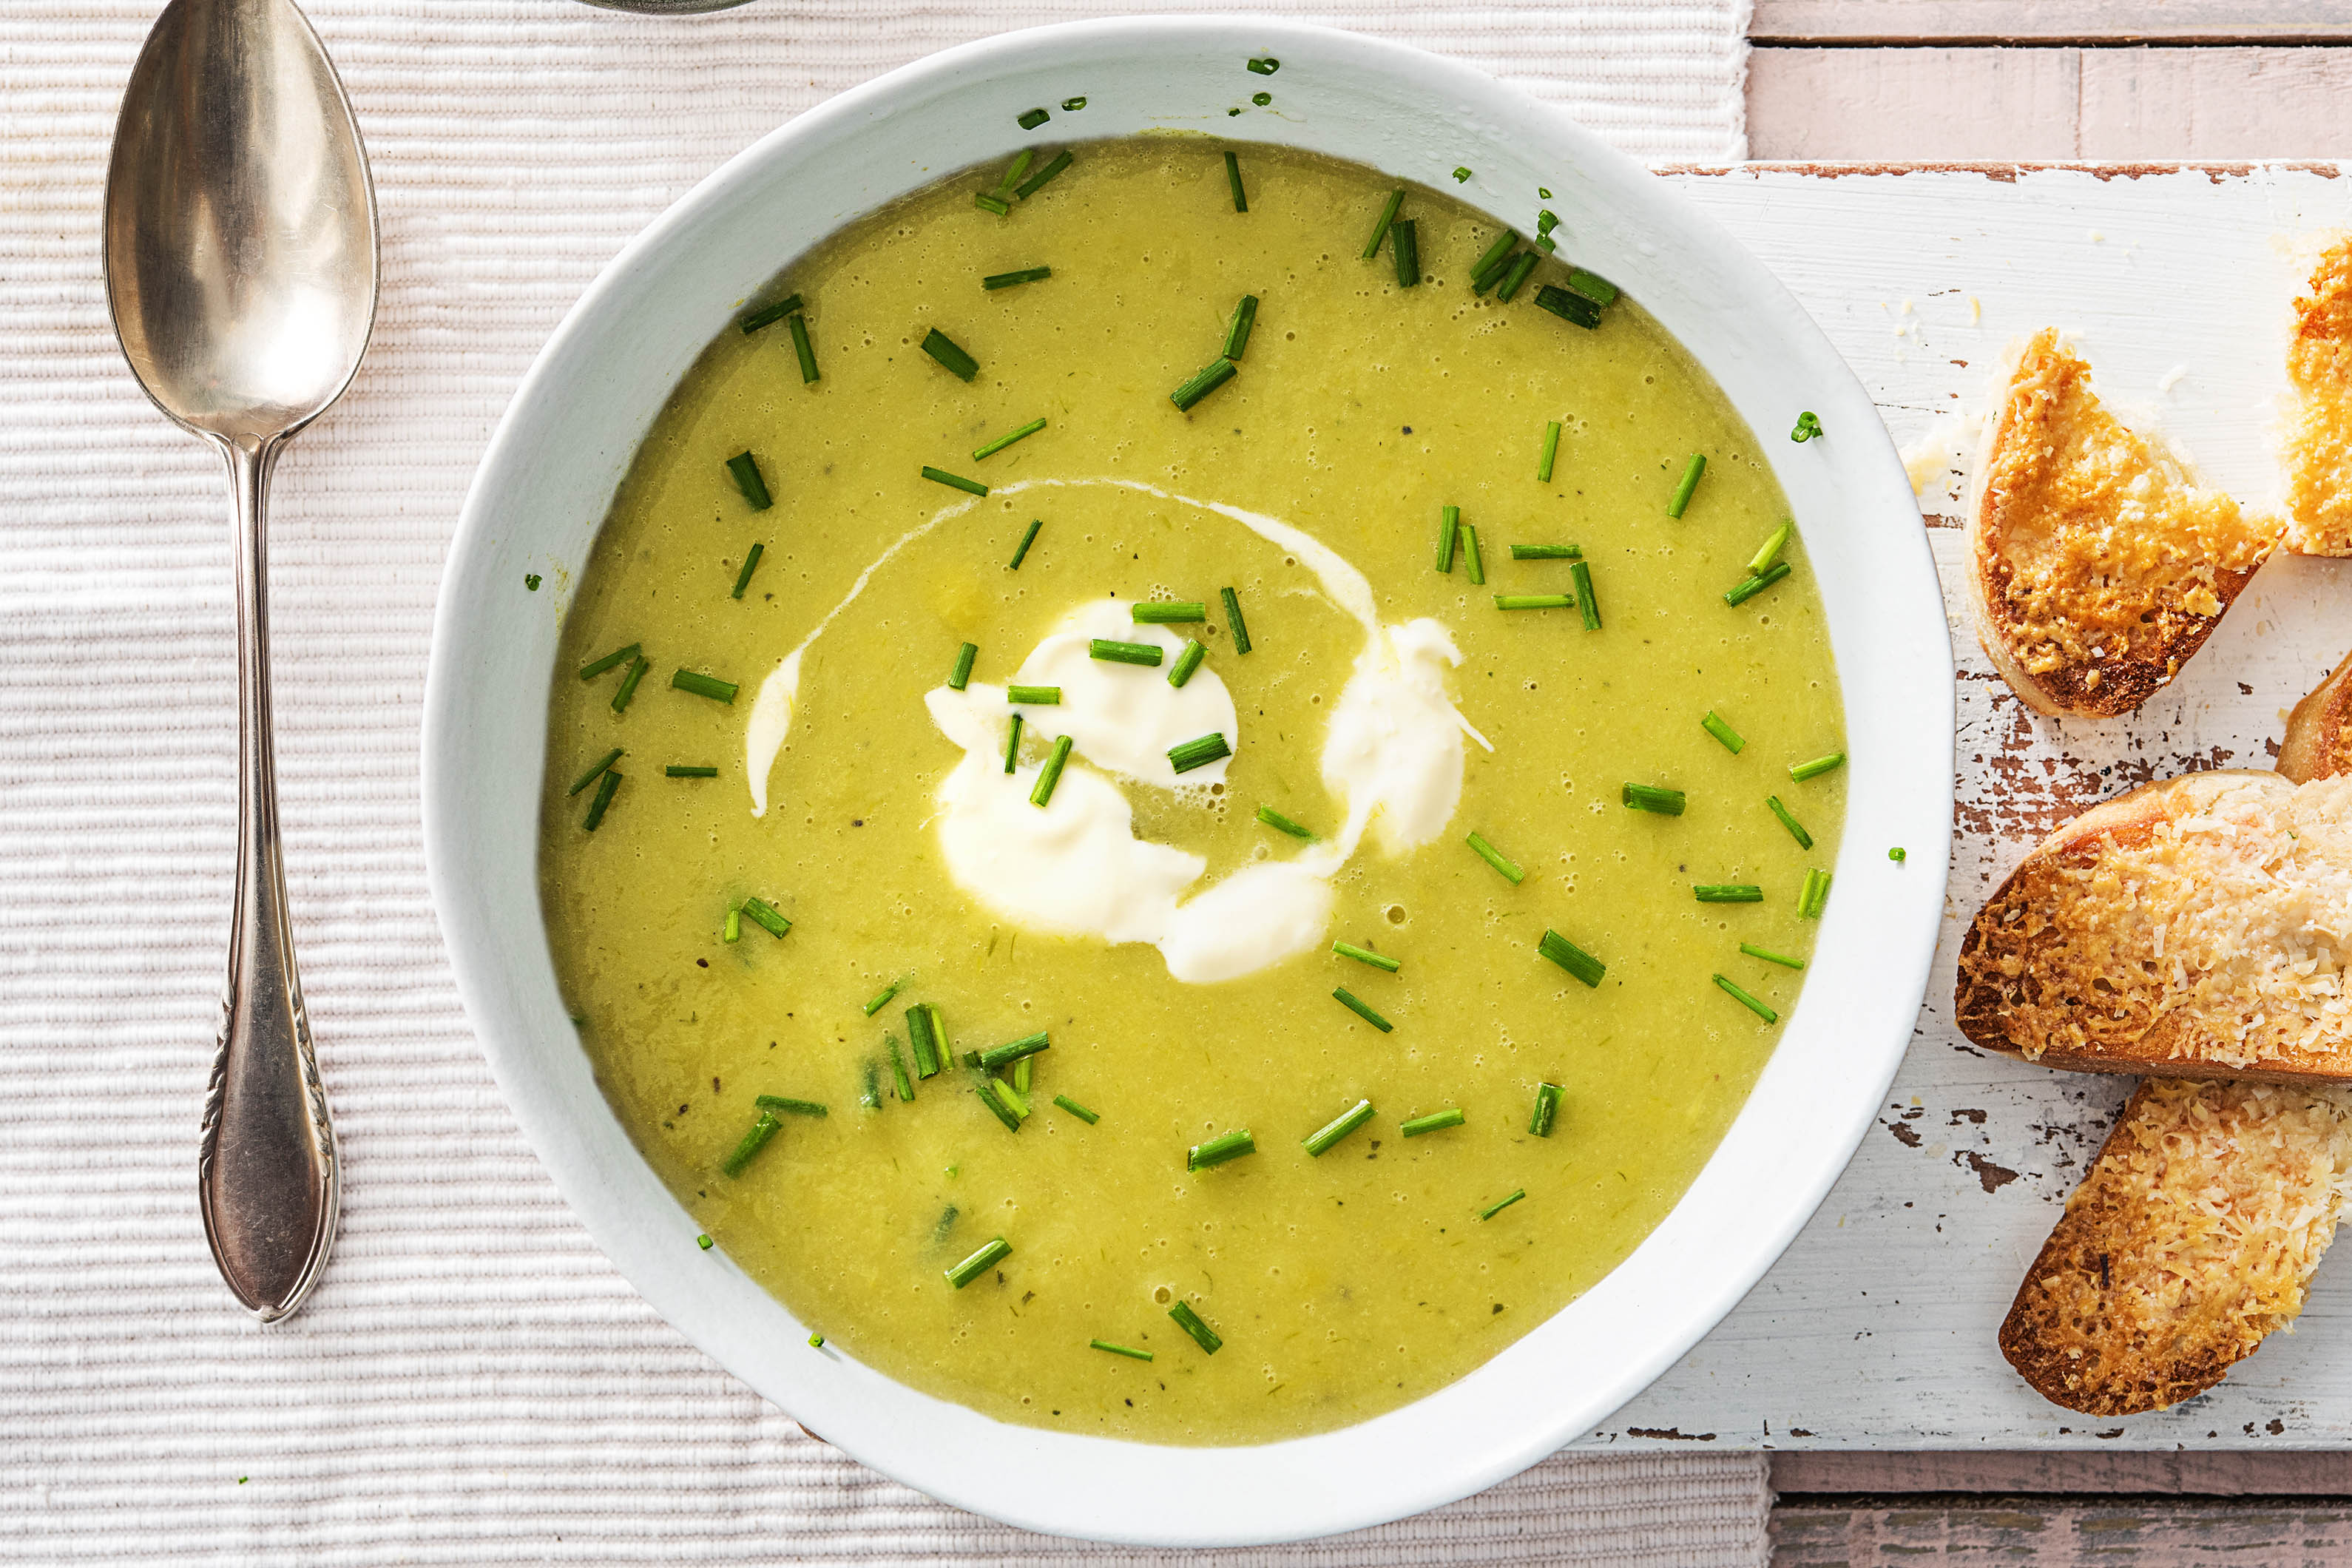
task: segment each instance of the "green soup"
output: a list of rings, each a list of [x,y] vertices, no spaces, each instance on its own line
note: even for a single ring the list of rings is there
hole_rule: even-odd
[[[541,868],[558,973],[604,1091],[646,1157],[720,1247],[845,1355],[1005,1420],[1158,1442],[1255,1443],[1358,1422],[1463,1376],[1600,1279],[1661,1221],[1738,1111],[1795,999],[1843,811],[1843,771],[1790,770],[1844,747],[1822,615],[1795,539],[1788,573],[1727,604],[1788,511],[1757,443],[1706,375],[1638,306],[1565,265],[1576,241],[1472,287],[1497,226],[1435,191],[1403,194],[1421,276],[1405,286],[1390,240],[1362,258],[1392,184],[1370,170],[1260,147],[1235,148],[1248,210],[1237,211],[1222,146],[1177,137],[1076,146],[1068,167],[994,213],[1000,170],[950,178],[835,235],[779,280],[802,310],[714,341],[672,397],[624,481],[570,608],[551,713]],[[1336,784],[1331,754],[1352,734],[1403,784]],[[1211,737],[1232,755],[1176,774],[1160,742]],[[1170,395],[1231,349],[1238,369],[1183,411]],[[1063,669],[1064,703],[1003,689],[1048,667]],[[1044,1048],[988,1069],[967,1057],[1043,1035]],[[1707,464],[1679,518],[1669,508],[1694,453]],[[1231,341],[1241,298],[1258,300],[1245,344]],[[945,1066],[921,1072],[934,1019]]]

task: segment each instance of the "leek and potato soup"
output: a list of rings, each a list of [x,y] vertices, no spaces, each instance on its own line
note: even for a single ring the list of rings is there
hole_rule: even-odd
[[[816,1331],[810,1345],[1008,1421],[1160,1443],[1257,1443],[1356,1423],[1465,1375],[1602,1278],[1668,1213],[1736,1116],[1797,996],[1840,833],[1844,738],[1821,605],[1759,442],[1694,361],[1610,281],[1575,268],[1576,231],[1528,191],[1523,237],[1444,195],[1314,155],[1172,135],[1048,149],[934,184],[829,237],[745,307],[683,380],[630,467],[568,608],[551,723],[541,859],[544,910],[561,982],[604,1090],[646,1159],[708,1233],[680,1237],[680,1268],[738,1264]]]

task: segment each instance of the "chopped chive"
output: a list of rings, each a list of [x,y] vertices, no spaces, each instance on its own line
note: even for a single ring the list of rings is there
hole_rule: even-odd
[[[1457,166],[1453,172],[1453,177],[1459,183],[1465,183],[1473,176],[1473,171],[1466,166]]]
[[[712,1238],[706,1233],[697,1236],[697,1243],[699,1248],[706,1251],[711,1249],[714,1245]]]
[[[1497,1214],[1526,1197],[1525,1189],[1518,1189],[1480,1212],[1478,1217],[1483,1221],[1490,1220]]]
[[[1015,704],[1049,706],[1060,704],[1062,699],[1061,689],[1056,686],[1011,685],[1006,688],[1007,701]]]
[[[970,384],[975,377],[979,363],[965,350],[937,329],[931,329],[920,345],[920,350],[959,378]]]
[[[1024,201],[1070,166],[1073,160],[1072,154],[1066,149],[1016,188],[1014,195]]]
[[[966,642],[961,645],[953,668],[947,683],[950,689],[965,690],[979,651],[976,645]]]
[[[1034,162],[1035,149],[1024,147],[1015,156],[1000,178],[996,190],[1001,193],[1010,192],[1025,175]]]
[[[596,831],[604,816],[623,777],[616,770],[608,769],[604,773],[583,822],[584,830],[592,833]]]
[[[829,1115],[829,1109],[824,1104],[802,1099],[767,1094],[755,1095],[754,1106],[765,1110],[784,1112],[823,1119]]]
[[[1024,717],[1018,710],[1012,713],[1003,763],[1003,773],[1010,775],[1015,772],[1022,734]]]
[[[1042,519],[1034,519],[1030,524],[1008,565],[1008,570],[1018,571],[1042,529]]]
[[[1482,557],[1480,553],[1475,526],[1465,524],[1460,528],[1465,569],[1472,585],[1484,585],[1486,581]]]
[[[740,689],[737,684],[690,670],[681,668],[674,672],[670,689],[682,690],[729,705],[732,704]]]
[[[1807,877],[1801,892],[1798,913],[1803,918],[1818,919],[1824,911],[1832,880],[1831,873],[1818,868],[1808,869]]]
[[[1181,774],[1231,756],[1231,750],[1222,732],[1213,732],[1169,749],[1168,755],[1173,771]]]
[[[983,1105],[1009,1131],[1018,1133],[1024,1112],[1018,1106],[1017,1099],[1005,1084],[993,1078],[980,1077],[974,1086],[974,1093]]]
[[[1180,689],[1184,687],[1205,658],[1207,651],[1205,645],[1196,638],[1189,638],[1171,667],[1166,679],[1171,687]]]
[[[944,1271],[945,1277],[954,1289],[961,1289],[1010,1256],[1013,1249],[1001,1236],[992,1239],[955,1266]]]
[[[730,598],[739,600],[742,598],[750,582],[764,553],[764,542],[755,542],[750,547],[741,568],[730,592]]]
[[[726,459],[725,465],[743,497],[753,511],[768,510],[772,504],[772,497],[753,456],[748,449]]]
[[[1071,737],[1066,734],[1055,738],[1048,756],[1042,767],[1029,798],[1034,806],[1044,808],[1048,805],[1072,750],[1073,742]]]
[[[1000,1103],[1011,1110],[1017,1123],[1028,1120],[1033,1113],[1025,1097],[1018,1088],[1003,1078],[990,1077],[982,1079],[986,1087]]]
[[[1903,847],[1894,847],[1889,848],[1887,853],[1889,860],[1899,864],[1905,862],[1907,858],[1907,852]]]
[[[579,673],[583,680],[589,680],[637,657],[641,650],[641,644],[633,643],[581,666]]]
[[[1802,783],[1832,771],[1843,765],[1846,760],[1846,754],[1843,751],[1810,761],[1790,766],[1789,772],[1792,781]]]
[[[975,449],[972,455],[974,461],[982,460],[1038,432],[1046,426],[1046,420],[1041,416]]]
[[[1223,1342],[1221,1338],[1194,1310],[1188,1302],[1180,1300],[1169,1309],[1168,1314],[1206,1353],[1214,1354]]]
[[[1547,928],[1538,946],[1539,955],[1557,964],[1589,987],[1597,988],[1605,973],[1605,964],[1553,931]]]
[[[1689,459],[1666,508],[1666,515],[1678,520],[1683,517],[1706,466],[1706,458],[1703,453],[1694,453]]]
[[[1410,1138],[1438,1131],[1463,1125],[1466,1119],[1464,1111],[1456,1107],[1444,1110],[1406,1121],[1400,1124],[1399,1132],[1402,1137]]]
[[[1360,1100],[1301,1142],[1311,1157],[1318,1157],[1341,1142],[1370,1121],[1374,1113],[1373,1103],[1367,1099]]]
[[[1580,293],[1547,284],[1538,288],[1535,300],[1537,306],[1588,330],[1597,329],[1601,320],[1601,307]]]
[[[568,796],[575,796],[607,772],[625,752],[623,748],[615,747],[595,762],[572,783],[567,792]]]
[[[1371,259],[1376,257],[1383,241],[1388,237],[1406,193],[1402,187],[1391,194],[1384,204],[1367,244],[1360,254],[1360,259]]]
[[[826,1342],[824,1335],[820,1332],[813,1331],[808,1338],[807,1342],[810,1347],[823,1349]]]
[[[1658,786],[1638,784],[1628,782],[1622,785],[1621,803],[1632,808],[1664,815],[1679,816],[1685,813],[1687,795],[1682,791]]]
[[[1711,709],[1701,720],[1701,727],[1732,752],[1738,755],[1744,748],[1745,741],[1731,726]]]
[[[919,1076],[927,1079],[940,1073],[944,1064],[945,1052],[940,1041],[933,1012],[927,1004],[918,1004],[907,1009],[905,1016],[908,1031],[910,1049]]]
[[[803,297],[796,293],[782,300],[756,310],[744,316],[739,323],[743,335],[749,336],[782,319],[803,310],[804,307]]]
[[[1435,568],[1442,574],[1450,574],[1456,552],[1460,530],[1460,508],[1448,505],[1441,507],[1441,521],[1436,548]]]
[[[1390,973],[1397,973],[1401,967],[1401,961],[1344,942],[1335,942],[1331,950],[1335,955],[1347,957]]]
[[[1696,901],[1709,903],[1742,903],[1761,902],[1764,897],[1759,886],[1749,884],[1694,884],[1693,890]]]
[[[1801,444],[1822,436],[1824,432],[1816,414],[1811,411],[1802,411],[1790,433],[1790,440]]]
[[[1776,1011],[1722,974],[1715,973],[1711,977],[1715,984],[1726,992],[1768,1024],[1776,1023],[1779,1016]]]
[[[625,711],[632,700],[638,684],[650,666],[650,661],[640,654],[632,664],[612,700],[611,706],[615,713]]]
[[[667,764],[665,768],[665,776],[671,778],[716,778],[719,773],[718,766],[712,765]]]
[[[1076,1101],[1066,1095],[1057,1094],[1054,1099],[1053,1103],[1089,1125],[1097,1124],[1099,1121],[1099,1114]]]
[[[1475,292],[1483,293],[1509,264],[1512,253],[1522,240],[1516,231],[1506,228],[1472,266],[1470,274]]]
[[[1090,1348],[1130,1359],[1150,1363],[1155,1360],[1154,1352],[1148,1350],[1136,1349],[1096,1339],[1088,1341]]]
[[[987,193],[974,193],[973,200],[976,205],[1001,216],[1010,215],[1011,204],[1002,197]]]
[[[722,940],[730,944],[740,940],[740,910],[739,906],[730,906],[727,910],[722,928]]]
[[[1571,582],[1577,595],[1584,629],[1600,630],[1602,624],[1588,562],[1579,559],[1572,562],[1570,568]]]
[[[1391,225],[1391,240],[1397,281],[1400,288],[1413,288],[1422,280],[1418,254],[1416,224],[1414,220],[1397,220]]]
[[[1559,420],[1548,421],[1540,452],[1538,474],[1538,482],[1549,483],[1552,479],[1562,425]],[[1514,559],[1530,558],[1518,554],[1519,547],[1514,545]]]
[[[1130,605],[1130,620],[1137,624],[1160,625],[1204,623],[1207,619],[1205,603],[1196,601],[1140,601]]]
[[[813,384],[821,378],[803,315],[795,313],[787,321],[803,384]]]
[[[1558,226],[1560,221],[1557,214],[1543,208],[1538,214],[1537,231],[1539,237],[1549,236]],[[1550,196],[1549,190],[1538,188],[1539,198],[1548,200]]]
[[[1582,552],[1579,544],[1513,544],[1510,548],[1512,560],[1577,560],[1581,558]]]
[[[1223,156],[1234,212],[1244,215],[1248,208],[1236,153],[1227,149]]]
[[[1233,361],[1221,356],[1188,379],[1171,394],[1171,399],[1180,410],[1188,412],[1199,402],[1234,376],[1237,369]]]
[[[1727,605],[1736,606],[1789,575],[1791,570],[1790,562],[1781,561],[1761,574],[1748,577],[1722,595]]]
[[[1279,69],[1279,60],[1272,57],[1263,57],[1250,59],[1246,64],[1246,68],[1255,73],[1270,76]]]
[[[730,1178],[736,1176],[761,1152],[781,1127],[781,1123],[776,1117],[763,1110],[722,1164],[723,1173]]]
[[[1783,521],[1759,549],[1747,565],[1750,576],[1759,576],[1771,568],[1779,560],[1793,531],[1793,523],[1791,520]]]
[[[1017,117],[1017,123],[1023,130],[1033,130],[1045,123],[1050,118],[1050,112],[1041,106],[1024,111]]]
[[[742,914],[767,931],[773,936],[781,939],[790,931],[793,922],[763,900],[754,897],[746,899],[740,907]]]
[[[1573,594],[1553,594],[1549,595],[1493,595],[1495,605],[1498,610],[1510,611],[1576,608],[1578,601]]]
[[[1515,886],[1524,881],[1525,872],[1521,868],[1505,857],[1478,833],[1473,831],[1465,837],[1465,843],[1487,864]]]
[[[1604,308],[1614,303],[1620,292],[1616,286],[1600,276],[1582,268],[1571,268],[1567,279],[1568,287],[1597,306]]]
[[[1553,1130],[1563,1092],[1560,1086],[1545,1081],[1538,1083],[1528,1130],[1532,1136],[1549,1137]]]
[[[1534,251],[1521,253],[1495,290],[1497,301],[1507,302],[1512,300],[1538,263],[1539,258]]]
[[[1262,805],[1256,808],[1256,820],[1279,831],[1306,841],[1313,841],[1317,836],[1309,829],[1269,806]]]
[[[862,1006],[865,1016],[871,1017],[894,998],[905,983],[904,978],[892,982]]]
[[[1189,1171],[1203,1170],[1255,1152],[1254,1135],[1246,1129],[1239,1129],[1192,1147],[1188,1152],[1186,1165]]]
[[[1251,335],[1259,304],[1258,297],[1245,294],[1237,304],[1229,325],[1223,353],[1225,359],[1237,362],[1242,359]]]
[[[1026,1096],[1032,1091],[1034,1076],[1034,1057],[1024,1057],[1013,1063],[1013,1087],[1019,1095]]]
[[[1394,1026],[1343,986],[1332,992],[1333,997],[1382,1033],[1392,1032]]]
[[[1160,646],[1098,638],[1089,640],[1089,658],[1098,660],[1157,668],[1163,662],[1164,651]]]
[[[1772,813],[1800,845],[1801,848],[1811,849],[1814,842],[1811,835],[1788,810],[1777,796],[1768,795],[1766,804]]]
[[[1050,1048],[1049,1032],[1041,1031],[976,1054],[972,1063],[984,1071],[993,1072]]]
[[[959,476],[926,464],[920,470],[922,478],[974,496],[984,497],[990,493],[989,487],[978,481]]]
[[[1087,100],[1083,95],[1064,100],[1060,107],[1066,112],[1076,112],[1087,108]]]
[[[1794,970],[1801,970],[1806,967],[1805,961],[1780,953],[1744,942],[1738,948],[1743,954]]]
[[[992,291],[1049,279],[1051,275],[1051,267],[1040,266],[983,277],[982,286],[985,291]]]

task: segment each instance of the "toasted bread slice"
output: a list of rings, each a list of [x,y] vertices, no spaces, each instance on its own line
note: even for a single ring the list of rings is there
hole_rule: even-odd
[[[2296,1082],[2352,1082],[2352,778],[2295,783],[2273,773],[2215,771],[2141,787],[2084,814],[2040,844],[1980,910],[1961,947],[1954,1006],[1960,1029],[1974,1044],[2067,1069]]]
[[[2285,547],[2310,555],[2352,556],[2352,236],[2324,252],[2312,273],[2309,294],[2295,300],[2296,328],[2287,354],[2287,372],[2298,402],[2284,443],[2289,518]]]
[[[2203,1391],[2300,1312],[2310,1277],[2331,1240],[2352,1178],[2352,1089],[2150,1079],[2136,1090],[2026,1278],[1999,1334],[2003,1355],[2042,1396],[2067,1408],[2105,1417],[2159,1409]]]
[[[2289,717],[2275,764],[2278,773],[2296,783],[2352,773],[2352,655],[2348,655],[2321,684],[2301,700]]]
[[[2028,705],[2045,714],[2116,715],[2135,709],[2172,679],[2206,639],[2283,533],[2284,520],[2246,513],[2225,491],[2197,486],[2175,456],[2108,414],[2092,387],[2089,366],[2046,328],[2020,350],[2000,404],[1987,421],[1967,510],[1970,562],[1969,582],[1981,642],[1998,670]]]

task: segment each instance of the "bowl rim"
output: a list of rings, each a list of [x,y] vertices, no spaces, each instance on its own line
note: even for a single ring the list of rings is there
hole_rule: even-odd
[[[1412,1514],[1483,1490],[1591,1429],[1664,1372],[1738,1303],[1812,1215],[1871,1124],[1910,1038],[1938,933],[1949,852],[1885,871],[1861,848],[1864,822],[1918,846],[1949,844],[1954,691],[1942,597],[1908,479],[1866,392],[1791,294],[1697,206],[1543,102],[1469,66],[1364,35],[1263,16],[1108,17],[1006,33],[940,52],[857,87],[777,127],[703,180],[622,247],[567,313],[518,387],[486,449],[459,518],[436,607],[423,734],[424,825],[430,885],[465,1008],[516,1121],[599,1246],[663,1316],[755,1390],[863,1462],[934,1497],[1033,1531],[1139,1544],[1239,1545],[1332,1534]],[[565,1024],[537,905],[536,835],[554,634],[503,627],[486,584],[529,560],[530,496],[588,378],[609,359],[655,351],[625,318],[651,285],[771,184],[899,119],[1024,73],[1114,55],[1176,63],[1213,48],[1220,58],[1267,51],[1477,120],[1468,135],[1541,142],[1585,191],[1616,205],[1589,214],[1625,258],[1661,255],[1737,294],[1773,366],[1724,345],[1674,332],[1747,417],[1798,514],[1852,550],[1813,553],[1844,697],[1849,749],[1867,723],[1877,745],[1853,753],[1837,885],[1806,983],[1774,1051],[1724,1140],[1667,1216],[1608,1277],[1469,1374],[1382,1416],[1305,1437],[1231,1448],[1156,1446],[1000,1423],[799,1343],[805,1326],[719,1253],[697,1249],[694,1223],[625,1142]],[[1832,438],[1783,453],[1745,388],[1799,371]],[[1642,1326],[1640,1347],[1601,1363],[1573,1346],[1574,1321]],[[520,781],[488,772],[493,744],[513,751],[519,727],[535,757]],[[1290,141],[1294,126],[1241,121],[1208,126],[1230,141]],[[1755,1124],[1768,1104],[1807,1115],[1801,1141]],[[527,801],[525,877],[488,874],[514,857],[514,811]],[[510,672],[503,708],[467,675],[487,664]],[[1479,181],[1448,193],[1493,215],[1499,200]],[[1863,685],[1904,697],[1856,712]],[[937,177],[905,173],[875,204]],[[1547,1404],[1546,1379],[1587,1380]],[[1379,164],[1392,175],[1433,185],[1424,170]],[[1659,298],[1695,286],[1662,273]],[[1699,1280],[1676,1271],[1703,1255]]]

